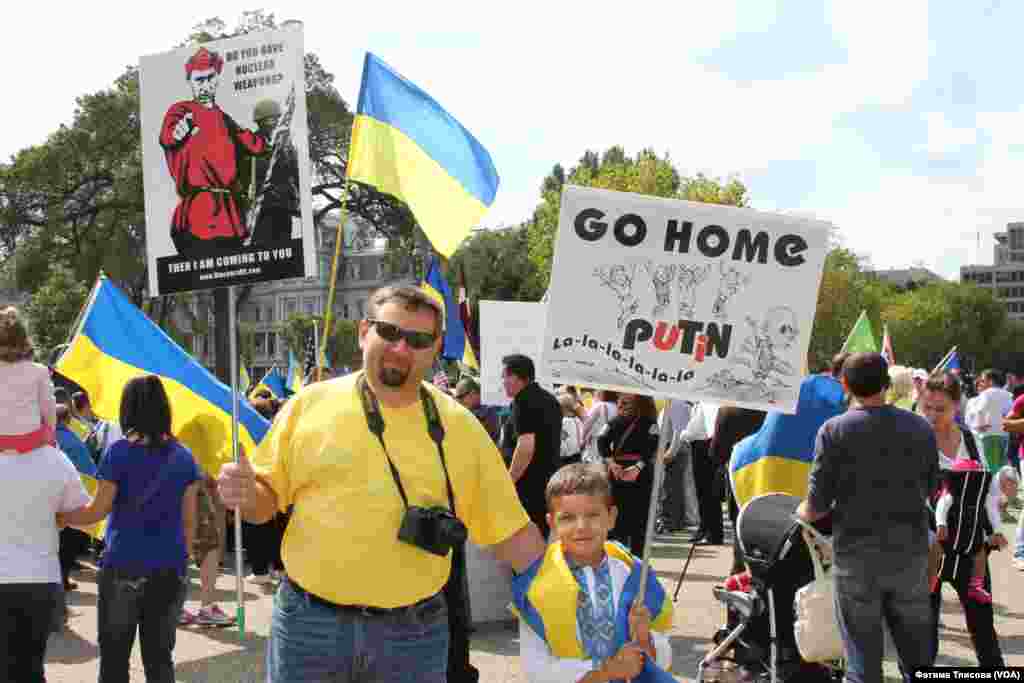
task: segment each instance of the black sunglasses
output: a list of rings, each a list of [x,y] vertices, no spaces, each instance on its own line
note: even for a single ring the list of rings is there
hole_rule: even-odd
[[[389,343],[396,343],[403,338],[410,348],[421,350],[430,348],[436,340],[436,336],[432,333],[405,329],[393,324],[377,319],[366,319],[371,326],[375,326],[379,336]]]

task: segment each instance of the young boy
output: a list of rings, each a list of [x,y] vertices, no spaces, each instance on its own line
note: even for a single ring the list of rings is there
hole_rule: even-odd
[[[641,681],[675,681],[667,671],[671,663],[671,649],[667,634],[671,627],[673,607],[652,570],[649,574],[643,604],[634,604],[639,588],[642,563],[620,545],[607,540],[617,516],[607,475],[599,465],[576,463],[560,468],[546,486],[547,520],[557,540],[549,546],[546,555],[512,581],[515,610],[520,620],[520,658],[526,679],[533,682],[600,683],[630,679]]]

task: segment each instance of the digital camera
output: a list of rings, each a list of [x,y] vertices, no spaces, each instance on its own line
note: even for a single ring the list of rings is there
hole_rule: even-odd
[[[432,507],[428,508],[413,506],[406,509],[398,535],[399,540],[440,556],[446,556],[452,547],[465,542],[467,535],[466,526],[445,507]]]

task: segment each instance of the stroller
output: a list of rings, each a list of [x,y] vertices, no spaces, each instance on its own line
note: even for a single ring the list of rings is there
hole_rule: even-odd
[[[830,558],[831,549],[802,531],[801,525],[793,518],[800,499],[793,496],[773,493],[755,497],[742,508],[736,521],[737,534],[751,577],[750,592],[729,591],[719,585],[712,589],[714,595],[726,608],[728,622],[713,635],[714,647],[698,665],[697,683],[703,683],[708,665],[733,661],[740,675],[738,680],[777,683],[815,682],[821,683],[841,680],[843,673],[838,663],[833,667],[803,661],[797,648],[794,631],[794,600],[797,590],[815,579],[810,552],[819,552]]]

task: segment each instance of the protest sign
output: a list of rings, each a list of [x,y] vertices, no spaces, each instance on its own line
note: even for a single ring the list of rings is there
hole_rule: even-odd
[[[141,122],[150,296],[288,278],[316,276],[317,268],[312,216],[302,33],[300,27],[254,33],[140,58]]]
[[[550,284],[542,358],[537,372],[554,381],[634,393],[723,402],[754,408],[795,412],[804,361],[808,349],[823,266],[828,247],[828,226],[820,222],[738,208],[569,186],[563,192]]]
[[[479,304],[480,318],[481,372],[480,376],[481,400],[484,405],[507,406],[512,400],[505,395],[502,379],[502,357],[513,354],[522,354],[531,358],[537,368],[538,382],[551,392],[552,388],[548,382],[541,380],[540,363],[543,330],[545,322],[545,304],[528,302],[513,302],[480,300]]]

